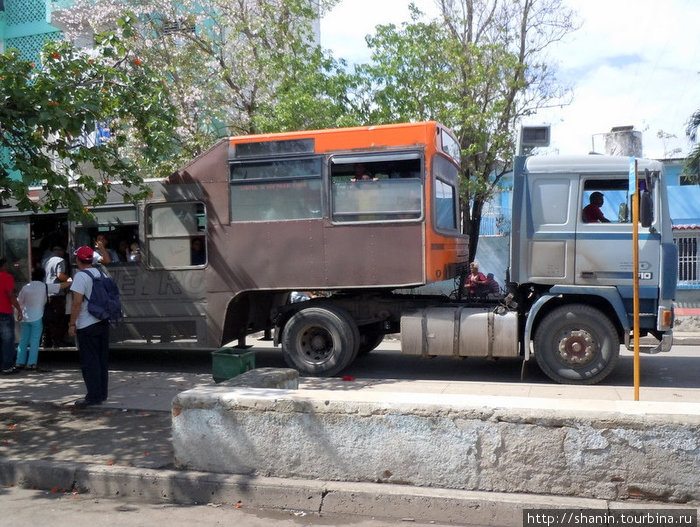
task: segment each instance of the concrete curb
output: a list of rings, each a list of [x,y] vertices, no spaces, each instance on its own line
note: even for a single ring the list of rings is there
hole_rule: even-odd
[[[616,510],[623,508],[662,507],[666,509],[688,509],[694,506],[638,502],[628,502],[523,494],[513,494],[425,488],[390,484],[333,482],[225,475],[191,471],[157,470],[116,466],[102,466],[70,462],[0,459],[0,485],[66,492],[89,493],[91,497],[124,498],[151,503],[203,504],[208,503],[239,503],[246,508],[299,510],[313,513],[344,514],[371,517],[501,527],[523,527],[523,510],[536,509],[583,509]]]

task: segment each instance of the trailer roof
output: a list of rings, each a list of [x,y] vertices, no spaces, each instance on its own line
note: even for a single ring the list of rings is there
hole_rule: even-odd
[[[527,158],[526,167],[529,172],[550,173],[583,172],[598,173],[605,172],[616,173],[629,171],[630,157],[599,155],[569,155],[567,156],[532,156]],[[662,164],[657,161],[643,158],[638,160],[638,169],[661,170]]]

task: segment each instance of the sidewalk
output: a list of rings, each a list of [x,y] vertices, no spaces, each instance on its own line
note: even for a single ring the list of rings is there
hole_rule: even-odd
[[[84,395],[84,384],[76,364],[75,369],[63,368],[41,373],[24,373],[0,378],[0,485],[13,485],[55,490],[89,491],[91,495],[137,497],[143,501],[190,503],[227,500],[242,501],[252,507],[293,509],[428,520],[487,525],[522,525],[522,508],[607,508],[614,504],[602,501],[542,496],[515,496],[381,484],[285,480],[187,472],[176,469],[171,442],[170,402],[177,393],[197,386],[213,384],[211,375],[165,372],[110,371],[110,398],[104,405],[75,411],[71,404]],[[347,382],[339,378],[325,379],[302,378],[300,389],[320,389],[511,395],[530,397],[577,398],[582,388],[544,384],[440,381],[395,381],[360,379]],[[648,388],[643,394],[645,400],[700,403],[700,389]],[[608,386],[585,387],[587,399],[629,399],[631,388]],[[678,338],[681,342],[700,341],[700,333]],[[385,342],[382,346],[397,346],[397,342]],[[627,506],[644,507],[643,502]],[[467,518],[468,510],[476,515]]]

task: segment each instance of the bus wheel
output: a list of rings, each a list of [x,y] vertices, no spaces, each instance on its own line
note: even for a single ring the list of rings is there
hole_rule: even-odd
[[[360,341],[358,353],[358,356],[362,356],[368,354],[378,346],[383,341],[385,334],[381,332],[365,330],[360,332]]]
[[[535,332],[534,341],[535,357],[539,366],[546,375],[556,382],[570,384],[595,384],[604,379],[615,367],[619,354],[620,343],[617,332],[611,321],[597,309],[582,304],[573,304],[556,308],[544,318]]]
[[[325,307],[308,307],[297,312],[289,320],[282,331],[281,344],[287,364],[303,374],[317,376],[332,376],[339,372],[350,364],[356,356],[360,340],[358,329],[353,319],[345,312],[337,308]]]

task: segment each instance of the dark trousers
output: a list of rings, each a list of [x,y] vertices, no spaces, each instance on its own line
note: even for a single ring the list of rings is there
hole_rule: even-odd
[[[15,365],[16,355],[15,336],[14,332],[15,328],[14,315],[12,314],[0,313],[0,344],[2,355],[2,362],[1,369],[5,370],[11,368]]]
[[[48,347],[55,346],[59,346],[63,343],[67,329],[66,317],[65,313],[66,309],[66,296],[62,295],[50,296],[49,301],[45,308],[44,319],[44,345]]]
[[[109,344],[109,322],[105,320],[77,330],[78,349],[83,378],[87,389],[86,400],[91,403],[98,403],[107,399],[108,393],[108,366]]]

